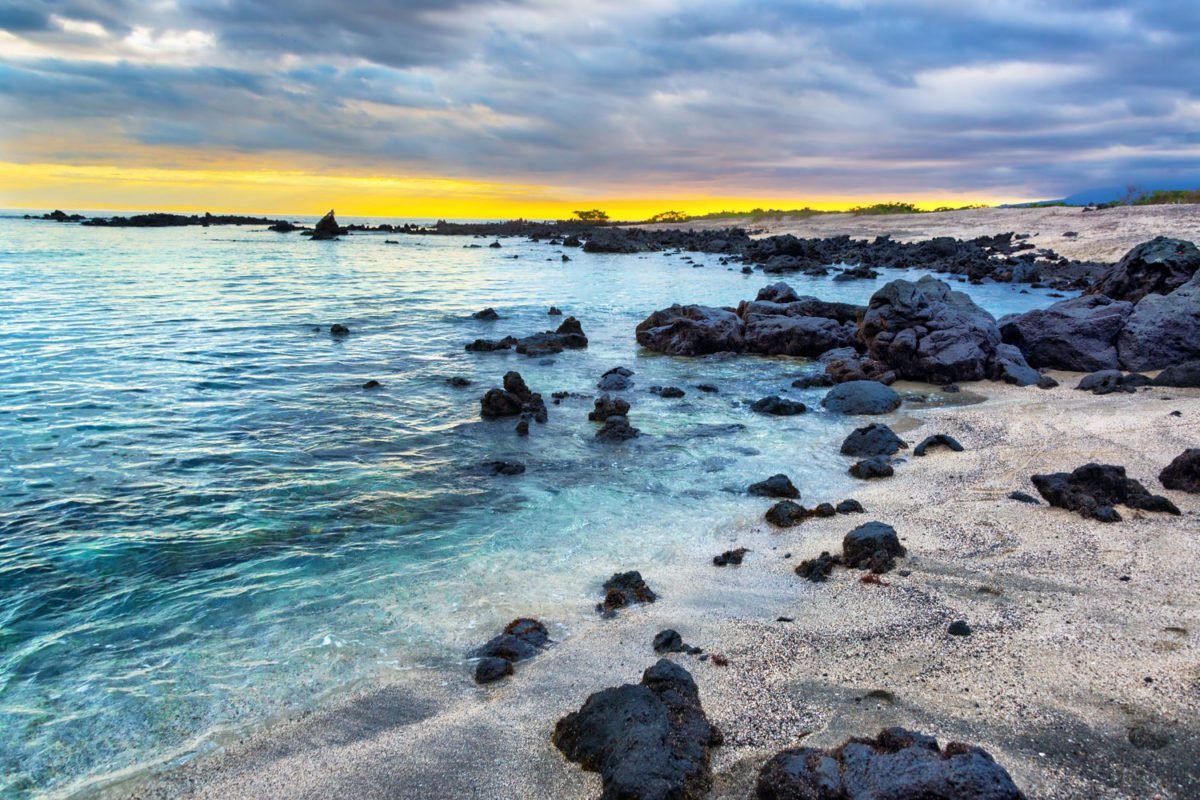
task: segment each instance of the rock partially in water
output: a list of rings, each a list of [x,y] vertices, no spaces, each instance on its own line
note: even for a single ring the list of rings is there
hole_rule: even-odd
[[[692,356],[723,352],[739,352],[744,349],[744,326],[742,321],[734,312],[724,309],[694,305],[682,306],[678,304],[655,312],[636,327],[636,337],[639,344],[652,350],[670,355]]]
[[[651,386],[649,390],[651,393],[655,394],[664,399],[676,399],[684,397],[686,393],[682,388],[671,386]]]
[[[322,240],[332,240],[348,233],[347,229],[339,225],[334,215],[334,211],[330,210],[315,226],[311,234],[311,240],[315,241]]]
[[[842,558],[848,568],[866,569],[879,574],[890,571],[895,565],[895,558],[906,556],[906,551],[892,526],[876,521],[872,521],[859,526],[844,536]]]
[[[848,473],[852,476],[862,480],[867,480],[890,477],[894,475],[894,469],[888,459],[882,456],[874,456],[857,462],[849,468]]]
[[[924,457],[931,448],[939,447],[943,447],[955,452],[960,452],[964,451],[964,447],[954,438],[945,434],[935,434],[927,437],[919,443],[913,451],[913,455],[919,457]]]
[[[609,416],[603,426],[595,435],[595,439],[602,442],[615,443],[626,441],[640,436],[640,430],[632,426],[625,416]]]
[[[379,381],[375,379],[372,379],[367,381],[362,384],[362,388],[365,390],[373,390],[382,388],[383,384]]]
[[[1163,486],[1168,489],[1192,493],[1200,493],[1200,448],[1192,448],[1186,450],[1174,459],[1159,475],[1159,479]]]
[[[445,379],[445,382],[450,386],[456,388],[464,388],[472,385],[472,381],[466,378],[458,376],[453,376]]]
[[[644,672],[641,683],[606,689],[590,696],[580,710],[558,720],[551,740],[564,756],[589,771],[600,772],[603,788],[600,800],[699,800],[711,787],[710,749],[723,743],[719,730],[710,724],[700,704],[697,686],[687,670],[664,658]]]
[[[900,728],[890,728],[882,731],[875,739],[853,738],[830,750],[802,747],[783,750],[765,764],[759,774],[756,788],[758,800],[1025,800],[1025,796],[1002,767],[985,751],[975,746],[954,742],[941,749],[934,738]]]
[[[1168,498],[1150,494],[1139,481],[1128,478],[1124,466],[1090,463],[1076,469],[1071,473],[1060,473],[1033,475],[1031,479],[1040,494],[1050,505],[1077,512],[1082,516],[1105,522],[1118,522],[1122,518],[1113,506],[1122,504],[1135,509],[1179,515],[1179,510]]]
[[[862,380],[841,383],[829,391],[821,402],[830,412],[848,415],[878,415],[891,412],[901,405],[901,399],[898,393],[878,381]]]
[[[540,394],[531,391],[518,372],[510,371],[504,375],[504,389],[494,388],[489,390],[481,400],[481,416],[486,419],[491,419],[528,414],[539,423],[545,423],[548,418],[548,412]]]
[[[780,397],[775,395],[771,395],[754,402],[751,406],[751,410],[758,413],[776,416],[790,416],[804,413],[808,410],[804,403]]]
[[[514,674],[513,661],[497,657],[484,657],[477,663],[474,678],[475,682],[482,685],[497,681]]]
[[[617,371],[610,371],[603,375],[597,384],[597,388],[604,392],[625,391],[631,389],[634,384],[629,376]]]
[[[471,657],[481,659],[476,667],[475,680],[480,684],[493,682],[513,673],[513,663],[535,657],[550,643],[548,630],[541,621],[531,618],[518,618],[509,623],[501,633],[476,650],[471,653]]]
[[[485,321],[492,321],[500,319],[500,315],[492,307],[488,307],[476,312],[471,315],[473,319]]]
[[[783,500],[772,506],[765,514],[765,519],[770,523],[778,527],[791,527],[802,523],[811,513],[802,506],[790,500]]]
[[[657,596],[644,580],[638,570],[615,574],[602,585],[606,593],[604,599],[597,607],[597,611],[606,616],[612,616],[616,610],[638,603],[652,603],[656,601]]]
[[[781,474],[776,474],[762,481],[750,485],[747,490],[750,495],[776,498],[800,499],[800,493],[788,476]]]
[[[840,450],[841,454],[854,457],[883,456],[889,456],[908,447],[907,443],[893,432],[888,426],[881,423],[873,423],[867,426],[856,429],[844,440]]]
[[[330,334],[335,337],[343,337],[349,335],[350,331],[348,327],[342,324],[333,324],[330,328]]]
[[[548,311],[547,314],[551,316],[561,316],[563,312],[555,306],[551,306]]]
[[[526,471],[526,467],[522,464],[518,462],[499,460],[487,462],[482,467],[493,475],[513,476],[522,474]]]
[[[608,394],[604,394],[594,400],[594,409],[588,415],[589,421],[603,422],[612,417],[627,417],[630,407],[629,402],[623,398],[617,397]]]

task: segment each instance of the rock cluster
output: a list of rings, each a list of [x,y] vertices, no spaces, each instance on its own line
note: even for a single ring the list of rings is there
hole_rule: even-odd
[[[470,656],[480,659],[476,665],[475,678],[476,682],[481,684],[493,682],[513,673],[513,663],[535,657],[550,643],[549,634],[544,624],[538,620],[530,618],[520,618],[509,623],[501,633],[473,652]]]
[[[1122,518],[1113,506],[1120,504],[1135,509],[1179,515],[1181,511],[1168,499],[1158,495],[1151,495],[1139,481],[1128,478],[1124,467],[1089,463],[1070,472],[1034,475],[1030,478],[1040,494],[1050,505],[1077,512],[1082,516],[1105,522],[1118,522]]]

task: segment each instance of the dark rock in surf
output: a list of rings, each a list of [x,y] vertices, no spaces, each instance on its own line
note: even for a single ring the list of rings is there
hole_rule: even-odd
[[[632,426],[625,416],[609,416],[603,426],[593,437],[598,441],[610,443],[620,443],[640,436],[640,430]]]
[[[731,310],[694,305],[674,305],[669,308],[654,312],[636,327],[636,337],[639,344],[652,350],[669,355],[693,356],[722,352],[740,352],[744,347],[744,326],[742,320]]]
[[[754,402],[751,406],[751,410],[758,413],[776,416],[790,416],[804,413],[808,410],[804,403],[772,395]]]
[[[849,498],[838,503],[835,510],[840,514],[861,513],[865,513],[865,510],[860,502],[853,498]]]
[[[605,595],[604,599],[597,607],[597,611],[606,616],[612,616],[618,609],[627,607],[636,603],[652,603],[656,601],[657,596],[644,580],[639,572],[635,571],[615,574],[603,584]]]
[[[882,456],[876,456],[861,460],[850,467],[848,471],[850,475],[863,480],[867,480],[890,477],[894,475],[894,469],[887,458]]]
[[[867,426],[854,430],[843,442],[840,449],[841,454],[858,458],[874,456],[889,456],[908,447],[907,443],[893,432],[888,426],[880,423],[873,423]]]
[[[891,412],[900,406],[902,400],[897,392],[879,382],[863,380],[842,383],[830,390],[821,402],[831,412],[849,415],[877,415]]]
[[[491,321],[500,319],[500,315],[493,309],[495,308],[488,307],[471,315],[474,320]]]
[[[776,474],[762,481],[750,485],[747,490],[751,495],[775,498],[800,499],[800,492],[785,474]]]
[[[800,524],[810,515],[809,511],[802,506],[790,500],[783,500],[772,506],[765,514],[765,518],[768,522],[777,527],[790,527]]]
[[[625,399],[604,394],[594,400],[594,410],[588,416],[589,421],[603,422],[612,417],[627,417],[631,405]]]
[[[311,234],[311,240],[315,241],[322,240],[332,240],[348,233],[347,229],[344,228],[339,225],[334,215],[334,211],[330,210],[315,226]]]

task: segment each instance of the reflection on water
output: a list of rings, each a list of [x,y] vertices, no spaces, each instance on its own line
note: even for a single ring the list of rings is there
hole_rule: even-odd
[[[0,219],[0,294],[5,298],[0,389],[0,795],[39,797],[80,779],[152,758],[219,726],[248,723],[380,670],[457,664],[465,650],[517,613],[541,615],[563,626],[586,614],[600,580],[615,569],[652,566],[762,513],[762,503],[739,493],[748,482],[786,470],[811,501],[838,500],[851,489],[836,445],[851,426],[819,412],[819,392],[789,389],[806,362],[779,358],[677,360],[638,351],[632,329],[651,310],[678,301],[732,306],[765,283],[698,255],[698,270],[678,257],[590,255],[507,239],[501,249],[466,249],[466,239],[406,236],[397,247],[367,234],[332,243],[236,228],[119,230]],[[535,391],[592,394],[599,374],[620,363],[635,370],[631,420],[646,436],[620,447],[595,444],[587,398],[550,405],[550,421],[518,439],[511,421],[480,421],[478,398],[515,368]],[[592,345],[545,360],[462,351],[465,341],[553,328],[550,304],[580,318]],[[1050,303],[1044,293],[987,285],[969,291],[996,315]],[[880,283],[796,278],[796,289],[830,299],[863,302]],[[769,393],[790,394],[818,409],[797,418],[763,418],[743,402]],[[481,477],[474,465],[493,458],[517,459],[529,467],[520,477]],[[666,401],[646,391],[653,384],[682,386],[687,397]],[[484,306],[495,306],[504,319],[483,323],[468,316]],[[446,385],[452,374],[475,381],[467,390]],[[349,338],[328,335],[334,321],[350,326]],[[717,395],[694,391],[696,383],[718,383]]]

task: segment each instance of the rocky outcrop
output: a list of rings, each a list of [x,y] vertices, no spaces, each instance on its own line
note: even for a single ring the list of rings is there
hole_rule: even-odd
[[[721,352],[741,352],[744,348],[744,323],[732,310],[695,305],[674,305],[669,308],[654,312],[636,328],[636,337],[639,344],[649,349],[669,355],[686,356],[695,356]]]
[[[1121,504],[1134,509],[1180,515],[1178,508],[1167,498],[1149,493],[1139,481],[1128,478],[1124,467],[1089,463],[1069,473],[1060,473],[1033,475],[1031,480],[1041,495],[1050,505],[1077,512],[1082,516],[1105,522],[1118,522],[1122,518],[1113,506]]]
[[[334,215],[334,211],[330,210],[315,226],[311,234],[311,240],[330,240],[338,238],[340,235],[344,235],[349,232],[339,225]]]
[[[556,330],[537,333],[519,339],[510,335],[498,340],[478,339],[466,345],[465,350],[473,352],[490,352],[515,348],[516,352],[533,357],[542,357],[559,353],[566,349],[582,349],[588,347],[588,340],[578,320],[573,317],[567,317]],[[493,319],[489,316],[480,319]]]
[[[664,658],[644,672],[641,683],[606,689],[588,697],[581,709],[558,720],[551,740],[567,759],[579,764],[583,769],[600,773],[602,784],[601,800],[699,800],[711,786],[710,749],[722,743],[722,735],[706,718],[694,680],[684,668]]]
[[[820,403],[831,412],[848,415],[877,415],[891,412],[900,406],[901,400],[899,394],[887,386],[876,381],[863,380],[841,383],[830,390]]]
[[[486,419],[492,419],[527,414],[540,423],[545,423],[549,415],[541,395],[530,390],[518,372],[510,371],[504,377],[504,388],[491,388],[481,400],[481,416]]]
[[[604,394],[594,400],[594,409],[588,416],[589,421],[603,422],[612,417],[627,417],[631,405],[625,399]]]
[[[753,402],[750,407],[752,411],[762,414],[776,416],[791,416],[805,413],[808,409],[803,403],[780,397],[776,395],[771,395]]]
[[[625,416],[615,415],[607,418],[600,430],[597,431],[594,438],[598,441],[609,443],[620,443],[640,436],[640,430],[632,426]]]
[[[917,282],[899,280],[890,282],[872,296],[861,323],[861,335],[869,355],[893,368],[900,377],[942,384],[958,381],[998,378],[1006,363],[1014,363],[1011,354],[997,352],[1001,337],[995,320],[963,293],[951,290],[948,284],[926,275]]]
[[[1192,493],[1200,493],[1200,448],[1192,448],[1185,451],[1175,458],[1159,475],[1159,479],[1163,486],[1168,489]]]
[[[933,737],[899,728],[884,729],[876,738],[852,738],[836,748],[825,750],[808,747],[785,749],[767,761],[759,773],[756,788],[758,800],[1024,800],[1025,796],[1004,769],[985,751],[975,746],[954,742],[942,749]]]
[[[1120,363],[1124,369],[1136,371],[1162,369],[1188,361],[1200,359],[1200,271],[1190,281],[1166,295],[1150,294],[1138,302],[1121,331],[1117,344]]]
[[[1133,311],[1133,303],[1112,300],[1108,296],[1093,294],[1058,302],[1047,308],[1009,316],[999,320],[1003,342],[1017,346],[1032,367],[1087,372],[1118,368],[1117,339],[1127,319]]]
[[[1131,250],[1114,266],[1102,274],[1096,282],[1086,290],[1087,294],[1104,295],[1110,298],[1136,303],[1151,294],[1167,295],[1192,279],[1200,268],[1200,249],[1190,242],[1160,236],[1150,241],[1139,244]]]

